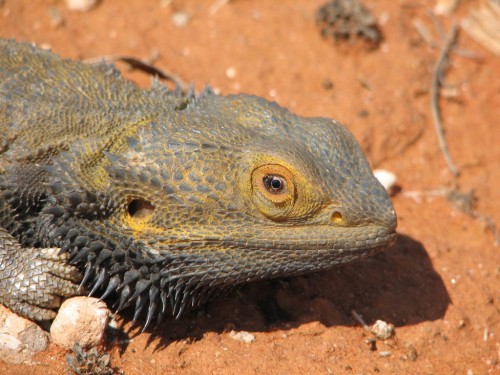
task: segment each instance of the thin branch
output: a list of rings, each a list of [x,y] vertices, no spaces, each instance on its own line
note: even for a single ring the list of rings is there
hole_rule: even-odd
[[[355,310],[351,310],[351,313],[355,319],[359,322],[364,329],[370,332],[371,332],[370,328],[366,323],[362,317],[362,316],[358,314]]]
[[[437,48],[438,44],[433,40],[433,36],[429,30],[420,19],[417,18],[413,20],[413,24],[415,28],[418,33],[427,44],[432,48]]]
[[[101,56],[101,57],[84,60],[86,61],[84,62],[92,64],[97,63],[104,61],[108,63],[122,62],[128,65],[130,68],[135,69],[152,76],[155,76],[161,79],[172,82],[185,94],[189,91],[190,85],[185,82],[178,76],[166,70],[157,68],[151,64],[147,62],[133,57],[127,56]]]
[[[440,46],[433,38],[432,34],[429,30],[420,19],[417,18],[412,21],[416,31],[429,46],[434,49],[438,49]],[[481,60],[483,59],[482,55],[472,51],[468,50],[460,49],[455,47],[452,51],[455,54],[469,59],[476,60]]]
[[[435,129],[437,135],[440,148],[443,154],[448,167],[450,171],[455,177],[459,175],[459,171],[453,161],[449,152],[444,133],[439,105],[439,90],[441,86],[441,78],[447,65],[448,55],[456,40],[458,29],[458,25],[454,23],[446,39],[442,48],[438,59],[434,67],[431,86],[431,108]]]
[[[186,94],[189,90],[190,85],[185,82],[178,76],[166,70],[157,68],[153,66],[153,65],[136,58],[127,56],[119,56],[115,57],[115,61],[120,61],[125,63],[129,65],[132,69],[136,69],[141,71],[152,76],[157,76],[158,78],[173,82],[177,86],[182,90],[180,91]]]

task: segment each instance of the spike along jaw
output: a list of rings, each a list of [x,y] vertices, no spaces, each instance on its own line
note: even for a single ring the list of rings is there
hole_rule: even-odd
[[[83,141],[73,145],[71,151],[61,153],[50,166],[45,166],[47,193],[46,203],[36,223],[36,232],[42,246],[51,247],[60,247],[62,252],[69,252],[71,263],[77,265],[84,275],[81,284],[89,290],[91,295],[98,293],[103,299],[125,288],[127,282],[135,282],[134,278],[124,276],[129,269],[134,269],[129,263],[144,256],[134,243],[132,229],[125,227],[117,218],[126,206],[131,215],[147,216],[146,212],[150,207],[132,199],[132,193],[123,198],[109,189],[110,185],[109,174],[106,169],[120,158],[108,152],[97,151],[84,153],[85,145]],[[134,302],[141,290],[137,288],[137,293],[131,294],[128,303]],[[132,178],[128,175],[122,175],[123,179]],[[150,260],[141,262],[147,264]],[[129,198],[128,202],[122,201]]]

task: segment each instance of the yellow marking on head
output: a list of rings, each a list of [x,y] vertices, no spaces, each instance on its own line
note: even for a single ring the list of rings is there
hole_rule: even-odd
[[[117,126],[117,131],[115,131],[103,136],[104,142],[94,147],[90,143],[85,146],[84,154],[81,156],[80,169],[81,177],[88,185],[97,190],[101,190],[110,185],[109,177],[106,168],[110,165],[110,161],[104,156],[103,151],[109,152],[114,154],[126,151],[127,147],[127,137],[131,137],[137,134],[138,128],[144,126],[152,121],[153,117],[148,117],[135,122],[129,123],[121,126]]]

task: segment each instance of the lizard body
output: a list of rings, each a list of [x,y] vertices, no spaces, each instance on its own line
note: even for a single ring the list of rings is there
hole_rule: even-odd
[[[113,66],[105,64],[90,65],[60,58],[54,54],[23,43],[0,40],[0,302],[34,320],[52,320],[62,297],[78,294],[78,283],[104,295],[117,294],[118,309],[135,304],[136,317],[146,310],[146,324],[170,310],[176,315],[205,301],[219,291],[255,280],[301,274],[321,270],[368,256],[389,246],[395,239],[396,216],[386,192],[373,175],[358,143],[343,126],[331,119],[298,117],[276,104],[254,96],[244,95],[217,96],[208,89],[198,95],[182,96],[157,83],[147,90],[122,79]]]

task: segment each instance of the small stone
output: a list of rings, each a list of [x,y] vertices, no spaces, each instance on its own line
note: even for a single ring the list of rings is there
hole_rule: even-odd
[[[381,320],[377,320],[373,326],[371,327],[371,331],[378,339],[385,340],[390,338],[393,337],[394,333],[394,327],[393,325]]]
[[[415,362],[418,356],[416,348],[411,344],[407,344],[405,347],[407,356],[408,359]]]
[[[232,67],[228,67],[225,72],[226,76],[227,77],[231,79],[235,78],[237,74],[236,68]]]
[[[237,332],[233,330],[234,331],[229,332],[229,337],[230,337],[235,340],[247,343],[251,343],[251,342],[255,341],[255,336],[250,333],[245,331],[241,331]]]
[[[328,78],[326,78],[322,81],[322,85],[323,89],[328,90],[332,90],[334,86],[334,84],[332,80]]]
[[[373,171],[373,172],[375,176],[386,190],[386,191],[390,191],[395,185],[397,180],[397,178],[395,174],[389,171],[382,169],[377,169]]]
[[[363,110],[358,111],[358,113],[357,113],[359,117],[363,118],[367,118],[370,114],[366,109],[361,109]]]
[[[49,341],[47,333],[42,330],[39,326],[32,322],[15,314],[8,309],[0,305],[0,361],[15,364],[28,364],[32,363],[32,358],[36,352],[46,350]]]
[[[437,0],[433,10],[434,14],[439,15],[449,15],[454,11],[457,6],[458,2],[458,0]]]
[[[114,329],[118,329],[118,323],[115,319],[111,319],[108,325],[110,328]]]
[[[188,23],[190,18],[187,13],[181,12],[175,12],[172,16],[172,21],[176,27],[185,27]]]
[[[66,3],[69,9],[73,11],[85,12],[89,10],[97,4],[98,0],[66,0]]]
[[[90,348],[100,344],[103,340],[105,329],[109,321],[110,313],[105,303],[96,298],[86,297],[75,297],[65,301],[61,306],[57,315],[53,322],[50,330],[53,342],[68,349],[72,349],[77,342],[83,348]]]
[[[377,24],[376,19],[371,13],[360,1],[354,0],[332,0],[319,8],[316,13],[316,21],[320,28],[322,37],[331,38],[336,42],[344,40],[348,40],[353,41],[354,39],[361,38],[374,46],[378,45],[382,39],[382,35]]]

